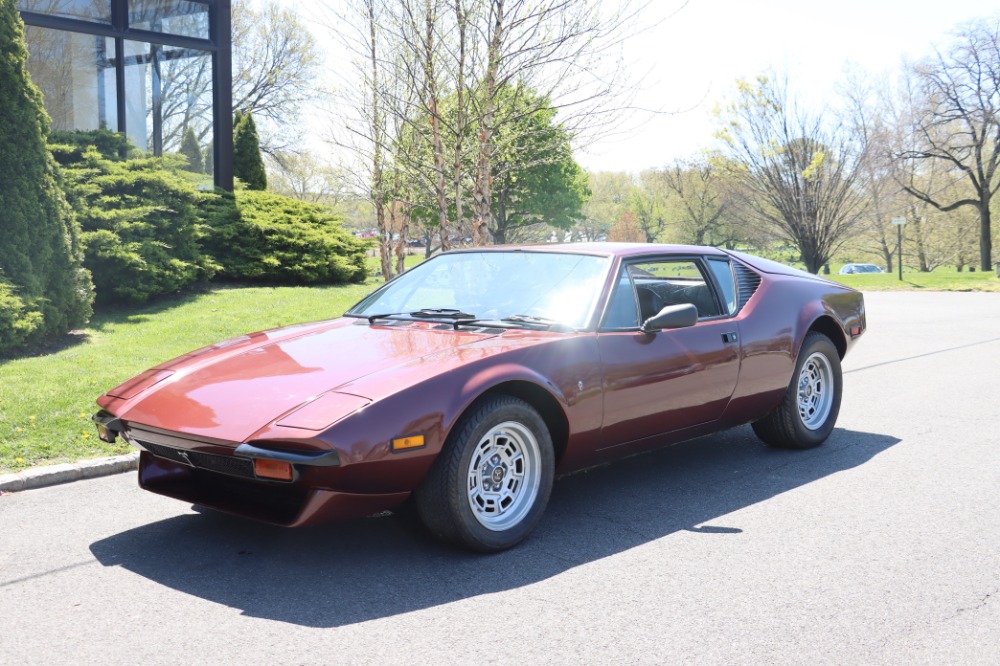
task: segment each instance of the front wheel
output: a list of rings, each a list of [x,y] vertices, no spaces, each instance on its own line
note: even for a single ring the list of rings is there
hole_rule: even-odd
[[[540,415],[527,403],[512,396],[492,396],[472,406],[456,426],[427,476],[415,492],[416,505],[422,521],[432,533],[446,540],[483,552],[493,552],[511,547],[525,538],[539,521],[550,495],[554,476],[554,455],[550,434]]]
[[[831,340],[822,334],[813,331],[807,335],[803,343],[791,382],[781,403],[776,409],[762,419],[752,424],[755,432],[763,441],[774,447],[805,449],[817,446],[827,439],[834,427],[840,408],[842,393],[842,374],[839,353]]]

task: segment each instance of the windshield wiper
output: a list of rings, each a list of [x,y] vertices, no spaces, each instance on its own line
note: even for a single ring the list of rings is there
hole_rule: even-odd
[[[366,317],[370,324],[374,324],[376,320],[405,315],[416,318],[437,319],[474,320],[476,316],[457,309],[447,308],[424,308],[420,310],[408,312],[384,313],[372,315]]]
[[[565,332],[577,332],[574,328],[569,326],[562,322],[550,318],[519,314],[515,314],[504,318],[499,321],[504,322],[523,323],[523,324],[543,326],[550,330],[555,330]]]
[[[485,319],[459,320],[454,323],[456,329],[458,326],[488,324],[491,322],[497,322],[501,324],[509,324],[526,325],[532,327],[539,327],[546,330],[551,330],[570,333],[577,333],[576,329],[562,322],[549,318],[518,314],[495,319]]]

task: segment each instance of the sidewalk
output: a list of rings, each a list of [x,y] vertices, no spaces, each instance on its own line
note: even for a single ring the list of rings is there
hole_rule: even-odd
[[[83,479],[95,478],[137,469],[139,451],[125,455],[81,461],[73,463],[42,466],[15,473],[0,475],[0,492],[16,492],[60,484]]]

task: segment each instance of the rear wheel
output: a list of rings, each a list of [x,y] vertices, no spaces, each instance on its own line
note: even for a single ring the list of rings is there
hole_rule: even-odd
[[[813,331],[805,337],[791,382],[780,405],[767,416],[752,425],[759,438],[774,447],[803,449],[815,447],[826,440],[832,431],[839,413],[842,394],[842,374],[839,355],[835,346],[825,335]]]
[[[441,453],[415,494],[417,508],[422,521],[432,533],[446,540],[483,552],[499,551],[517,544],[531,532],[541,517],[551,492],[554,473],[554,454],[550,435],[540,415],[526,402],[511,396],[492,396],[476,404],[464,415],[447,440]]]

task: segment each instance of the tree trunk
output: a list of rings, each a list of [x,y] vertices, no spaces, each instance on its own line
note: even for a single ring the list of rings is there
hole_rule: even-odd
[[[445,160],[443,143],[441,133],[441,124],[435,64],[434,28],[436,17],[431,0],[426,0],[426,11],[424,49],[424,63],[426,102],[430,117],[431,129],[431,139],[435,174],[434,187],[437,203],[438,227],[440,231],[443,250],[449,250],[448,210],[447,191],[445,177]]]
[[[464,228],[463,220],[462,173],[462,153],[466,119],[465,102],[466,16],[462,9],[462,0],[455,0],[455,7],[459,46],[458,51],[456,97],[457,95],[456,108],[454,155],[453,166],[453,181],[456,227],[460,229]]]
[[[980,220],[980,255],[981,267],[983,271],[990,271],[992,267],[992,249],[991,228],[990,193],[987,191],[982,194],[979,206]]]
[[[886,240],[884,230],[880,224],[880,238],[879,236],[880,249],[887,268],[888,273],[893,273],[893,254]]]
[[[917,249],[918,269],[921,272],[930,272],[927,260],[926,243],[925,245],[923,230],[920,218],[914,216],[913,223],[913,229],[914,241]]]
[[[374,143],[374,149],[372,171],[372,196],[376,217],[376,229],[379,241],[380,264],[383,278],[387,280],[392,277],[391,252],[386,230],[385,209],[384,175],[382,166],[383,148],[382,138],[384,130],[384,119],[381,115],[379,101],[379,75],[376,45],[376,22],[374,14],[374,1],[367,4],[369,24],[370,53],[372,72],[372,136]]]
[[[501,188],[499,193],[496,214],[493,216],[495,225],[493,232],[493,243],[500,245],[506,244],[507,240],[506,232],[508,229],[508,223],[506,205],[506,191],[501,184]],[[501,177],[501,183],[505,180]]]
[[[473,192],[475,207],[475,218],[473,224],[473,240],[476,245],[485,245],[489,243],[492,232],[491,202],[492,198],[492,156],[493,148],[492,137],[495,109],[496,80],[501,48],[503,44],[504,20],[504,0],[494,0],[495,19],[487,55],[487,68],[483,85],[483,107],[479,122],[479,149],[477,161],[475,186]]]
[[[408,205],[400,213],[400,226],[399,239],[397,242],[395,250],[396,260],[396,274],[402,274],[405,270],[405,262],[407,243],[407,239],[406,235],[408,230],[409,222],[409,214]]]

